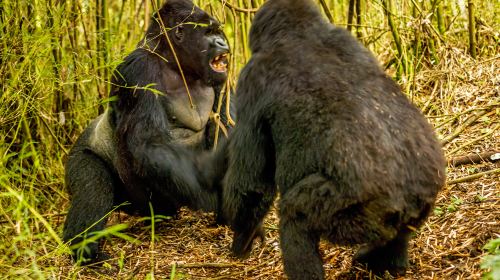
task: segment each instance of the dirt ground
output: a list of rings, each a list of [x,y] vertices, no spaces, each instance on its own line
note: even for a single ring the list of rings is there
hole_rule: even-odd
[[[249,259],[241,262],[229,255],[229,249],[232,239],[232,233],[229,228],[215,226],[213,215],[183,209],[177,219],[157,223],[155,243],[151,244],[151,229],[137,218],[118,214],[114,214],[111,224],[117,221],[128,222],[133,225],[126,233],[140,240],[140,245],[118,239],[108,240],[104,247],[107,253],[116,257],[98,268],[84,268],[76,272],[75,276],[90,279],[144,279],[148,273],[154,272],[155,277],[161,279],[169,278],[175,265],[175,279],[284,279],[277,227],[278,222],[275,208],[266,219],[266,239],[264,243],[257,242]],[[481,274],[479,263],[483,252],[482,247],[488,240],[500,237],[500,200],[498,196],[498,178],[489,177],[469,183],[462,183],[447,187],[439,196],[437,204],[444,212],[439,215],[433,215],[419,231],[410,244],[410,267],[406,276],[399,279],[479,279]],[[324,267],[327,279],[374,279],[363,267],[351,266],[351,260],[355,248],[338,247],[322,241],[320,247],[324,261]],[[467,166],[449,173],[449,177],[455,177],[467,172]],[[499,167],[499,164],[485,164],[474,167],[483,170]],[[120,256],[124,256],[124,262],[121,269],[119,263]],[[66,269],[72,269],[68,260]]]

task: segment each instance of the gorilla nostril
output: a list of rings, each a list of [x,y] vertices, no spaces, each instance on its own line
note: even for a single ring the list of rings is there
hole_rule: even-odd
[[[228,49],[228,46],[224,39],[220,38],[215,38],[214,40],[214,44],[217,48]]]

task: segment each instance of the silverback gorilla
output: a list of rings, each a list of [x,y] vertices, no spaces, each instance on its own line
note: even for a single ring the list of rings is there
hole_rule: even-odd
[[[235,232],[231,250],[235,256],[244,257],[248,255],[254,238],[260,231],[262,221],[279,190],[280,243],[283,253],[285,271],[290,279],[322,279],[324,273],[318,247],[319,239],[324,238],[336,244],[345,245],[363,244],[354,260],[364,263],[375,273],[382,273],[386,270],[395,275],[405,273],[408,260],[407,254],[409,237],[426,219],[445,180],[445,163],[440,145],[436,140],[433,130],[421,113],[402,93],[398,86],[382,71],[373,55],[345,30],[332,25],[325,20],[311,0],[268,0],[256,14],[250,32],[251,59],[241,72],[237,86],[235,106],[238,122],[229,139],[229,168],[224,179],[223,200],[224,213]]]
[[[219,196],[216,192],[204,188],[205,181],[196,159],[197,155],[210,147],[215,131],[214,124],[209,118],[211,110],[216,109],[221,87],[226,82],[229,47],[218,22],[188,0],[170,0],[154,15],[145,37],[134,51],[115,69],[110,96],[116,100],[111,102],[108,110],[90,123],[71,150],[66,165],[66,184],[72,196],[71,206],[65,222],[63,238],[72,244],[74,258],[80,262],[90,263],[103,258],[99,250],[98,241],[82,246],[77,245],[105,227],[107,213],[115,206],[127,201],[131,203],[123,210],[142,215],[150,215],[149,203],[153,206],[155,214],[172,215],[182,206],[209,211],[217,211]],[[167,35],[178,59],[185,78],[185,83],[167,39]],[[227,126],[227,118],[221,117],[221,122]]]

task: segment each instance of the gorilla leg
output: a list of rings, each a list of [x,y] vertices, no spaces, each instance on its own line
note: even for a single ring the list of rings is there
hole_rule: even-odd
[[[72,195],[72,200],[70,209],[65,222],[63,236],[64,241],[74,245],[83,241],[86,237],[90,237],[93,232],[103,230],[107,220],[106,215],[113,207],[114,196],[113,192],[114,188],[115,177],[102,160],[92,153],[85,150],[80,150],[71,154],[66,165],[66,183]],[[98,252],[99,241],[96,241],[81,247],[73,249],[73,259],[84,262],[91,262],[104,258]]]
[[[318,251],[319,235],[308,230],[308,222],[303,218],[290,218],[280,214],[280,242],[283,253],[284,267],[286,274],[290,279],[323,279],[323,263]]]
[[[279,209],[280,209],[280,244],[283,252],[284,268],[286,273],[290,279],[323,279],[324,275],[322,260],[318,250],[318,246],[321,235],[324,231],[325,224],[329,224],[329,211],[324,212],[325,200],[327,196],[325,189],[332,186],[330,182],[325,177],[318,173],[314,173],[303,178],[293,186],[288,188],[288,192],[282,193]]]
[[[361,263],[366,264],[370,270],[377,274],[382,274],[387,270],[392,276],[400,276],[405,274],[408,263],[408,242],[410,237],[411,231],[407,229],[403,229],[397,234],[395,238],[382,245],[367,245],[359,250],[354,257],[354,261]]]

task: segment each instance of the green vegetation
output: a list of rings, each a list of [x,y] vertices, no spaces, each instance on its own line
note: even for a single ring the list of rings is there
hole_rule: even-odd
[[[51,0],[2,0],[0,7],[0,275],[10,278],[77,278],[78,268],[61,271],[60,267],[70,263],[66,255],[70,250],[61,240],[62,227],[69,203],[69,197],[63,185],[65,155],[84,127],[106,107],[110,73],[126,54],[135,48],[147,26],[150,15],[161,1]],[[407,0],[320,0],[319,4],[329,19],[342,26],[348,27],[366,45],[376,53],[390,75],[395,76],[407,94],[431,117],[447,115],[451,113],[446,107],[455,101],[446,90],[435,90],[447,62],[470,55],[482,61],[499,58],[500,5],[497,1]],[[236,84],[238,71],[249,58],[248,32],[255,9],[262,4],[264,0],[230,0],[225,7],[220,0],[197,0],[197,4],[221,21],[233,51],[230,84]],[[499,273],[497,239],[495,248],[483,263],[485,269],[492,269],[490,279]],[[125,237],[121,232],[125,227],[118,225],[101,234]],[[459,210],[462,200],[454,197],[446,210],[453,211]],[[154,259],[152,255],[149,277],[154,278]],[[442,127],[451,127],[456,121],[445,121]],[[428,79],[416,78],[426,72]],[[176,271],[172,270],[171,280],[175,278]],[[123,268],[123,253],[119,260]],[[155,230],[151,229],[153,243]]]
[[[483,261],[480,266],[485,269],[489,269],[490,271],[484,275],[483,279],[488,280],[500,279],[500,238],[492,240],[485,245],[484,249],[486,249],[490,255],[484,257]]]

